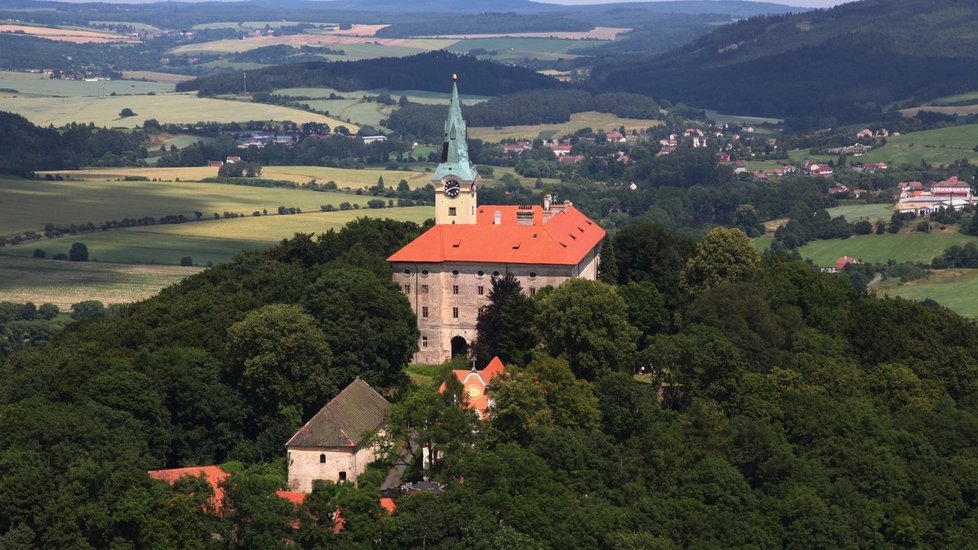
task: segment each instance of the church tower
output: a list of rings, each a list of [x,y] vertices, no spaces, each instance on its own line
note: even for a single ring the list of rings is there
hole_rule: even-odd
[[[435,188],[436,224],[476,224],[477,188],[479,177],[478,172],[469,160],[466,139],[466,125],[462,116],[456,83],[457,75],[452,75],[452,93],[447,120],[444,129],[444,138],[440,161],[431,181]]]

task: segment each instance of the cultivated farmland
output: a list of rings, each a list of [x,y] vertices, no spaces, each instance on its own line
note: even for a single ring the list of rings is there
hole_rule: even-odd
[[[194,212],[198,211],[208,218],[228,212],[250,215],[255,211],[276,212],[279,206],[296,207],[308,212],[320,210],[320,205],[331,204],[337,207],[344,202],[365,206],[370,196],[336,192],[317,192],[284,188],[269,188],[189,182],[134,182],[95,180],[75,181],[55,181],[12,179],[0,179],[0,236],[42,229],[48,223],[62,225],[93,223],[97,225],[105,221],[182,214],[194,220]]]
[[[433,207],[411,207],[404,208],[365,209],[325,213],[315,212],[292,215],[277,215],[150,226],[75,235],[52,239],[46,239],[0,248],[0,256],[30,258],[37,248],[44,250],[49,258],[60,252],[66,253],[73,242],[84,242],[88,248],[90,257],[101,262],[177,265],[184,256],[191,257],[195,266],[228,262],[237,252],[267,248],[297,233],[319,234],[331,229],[339,229],[350,221],[359,217],[381,217],[420,223],[433,216]]]
[[[321,115],[281,106],[198,97],[192,94],[159,94],[134,96],[53,98],[45,97],[0,97],[0,109],[23,115],[38,126],[63,126],[71,122],[92,123],[98,126],[129,128],[140,126],[148,119],[155,119],[162,123],[231,122],[264,121],[291,121],[297,123],[314,122],[325,123],[333,127],[344,125],[353,132],[358,131],[358,126]],[[119,119],[119,113],[124,108],[131,108],[137,115]]]
[[[314,180],[319,184],[334,181],[339,189],[361,189],[376,185],[379,178],[383,176],[386,186],[395,188],[401,179],[407,180],[412,189],[428,185],[431,175],[425,172],[417,171],[374,169],[354,169],[311,166],[267,166],[262,168],[262,178],[267,179],[291,181],[299,185],[307,184]],[[126,177],[145,177],[151,180],[156,179],[162,181],[197,181],[217,175],[218,169],[213,167],[177,167],[173,168],[101,168],[82,170],[70,170],[41,172],[40,175],[53,174],[65,176],[72,180],[103,180],[122,179]],[[133,181],[126,184],[132,187]]]
[[[0,301],[44,303],[53,303],[65,310],[75,303],[87,300],[99,300],[106,304],[125,303],[146,299],[158,293],[160,289],[178,282],[187,276],[199,272],[200,268],[191,267],[123,265],[97,262],[74,262],[6,257],[0,257]]]
[[[17,91],[2,93],[8,97],[93,97],[108,96],[114,93],[118,95],[142,95],[150,93],[159,94],[174,91],[174,84],[168,83],[134,80],[89,81],[52,79],[40,73],[34,73],[7,71],[0,71],[0,88]]]
[[[497,142],[507,138],[516,139],[548,139],[568,135],[582,128],[589,127],[595,130],[601,129],[609,131],[624,126],[627,132],[633,129],[641,130],[661,124],[662,121],[620,118],[610,113],[583,112],[572,114],[569,121],[564,123],[514,126],[507,126],[495,128],[487,127],[468,127],[469,138],[480,139],[490,142]]]

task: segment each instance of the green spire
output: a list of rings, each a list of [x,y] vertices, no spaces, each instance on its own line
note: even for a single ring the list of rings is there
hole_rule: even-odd
[[[434,182],[452,174],[461,180],[470,181],[475,179],[477,172],[469,160],[466,138],[467,138],[466,125],[461,112],[461,107],[456,84],[457,76],[453,74],[452,92],[448,115],[444,128],[444,139],[441,156],[440,163],[432,179]]]

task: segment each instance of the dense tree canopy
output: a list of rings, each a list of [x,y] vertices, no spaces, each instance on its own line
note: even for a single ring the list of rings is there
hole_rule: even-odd
[[[971,435],[978,420],[978,325],[947,310],[864,295],[841,276],[821,274],[781,253],[770,253],[748,270],[727,270],[709,285],[678,286],[683,270],[696,253],[694,242],[647,224],[620,231],[614,237],[620,285],[577,280],[526,298],[538,309],[532,358],[495,380],[488,423],[456,406],[465,398],[453,374],[408,387],[399,372],[416,345],[414,319],[382,259],[421,230],[412,224],[359,220],[342,231],[290,239],[270,251],[248,254],[194,276],[147,301],[71,326],[42,347],[16,351],[0,365],[0,539],[5,546],[106,547],[276,547],[291,541],[305,547],[345,546],[525,548],[832,547],[964,547],[971,544],[978,521],[978,445]],[[368,469],[355,484],[321,485],[298,508],[274,495],[286,482],[282,444],[302,419],[278,410],[304,398],[313,410],[325,400],[304,395],[319,366],[308,360],[330,350],[335,389],[360,373],[394,400],[385,448],[393,452],[411,435],[432,453],[431,470],[420,469],[420,446],[409,448],[408,480],[430,476],[446,485],[443,494],[396,495],[397,511],[389,516],[377,505],[386,463]],[[172,486],[148,480],[146,469],[217,462],[230,472],[219,516],[203,480],[186,479]],[[356,341],[366,349],[341,348],[335,331],[374,322]],[[267,387],[230,374],[251,359]],[[345,521],[342,533],[334,533],[333,515],[339,508]]]

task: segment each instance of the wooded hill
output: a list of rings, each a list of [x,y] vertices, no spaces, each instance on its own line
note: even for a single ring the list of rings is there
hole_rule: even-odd
[[[963,0],[863,0],[824,10],[788,15],[759,17],[723,27],[684,46],[660,56],[611,59],[598,64],[592,72],[593,85],[600,89],[628,90],[729,112],[781,117],[813,117],[812,124],[831,124],[831,117],[843,122],[877,118],[893,102],[917,102],[935,97],[978,89],[978,4]]]
[[[248,92],[257,92],[292,87],[331,87],[342,91],[365,90],[381,88],[396,90],[416,90],[449,92],[452,74],[456,72],[465,83],[465,93],[475,95],[496,95],[531,89],[553,88],[561,86],[558,81],[525,68],[504,65],[443,51],[433,51],[403,58],[382,58],[348,62],[316,62],[292,64],[247,71]],[[230,73],[201,78],[177,84],[177,91],[197,91],[202,95],[241,92],[243,88],[242,72]]]

